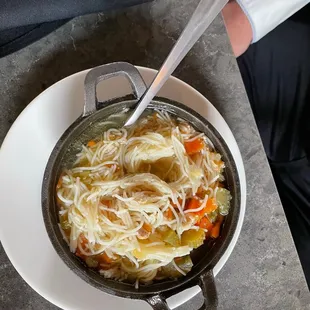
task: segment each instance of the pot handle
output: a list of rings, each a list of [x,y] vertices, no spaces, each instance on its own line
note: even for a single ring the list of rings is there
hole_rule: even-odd
[[[204,298],[204,304],[198,310],[216,310],[218,305],[218,300],[215,282],[213,272],[212,270],[208,270],[199,277],[198,283],[196,282],[200,287],[202,291]],[[151,305],[154,310],[170,310],[165,298],[162,294],[157,294],[159,295],[154,295],[147,298],[146,301]]]
[[[88,72],[85,78],[84,85],[85,93],[84,98],[85,96],[84,110],[82,116],[84,117],[89,115],[97,111],[98,102],[96,92],[96,88],[98,83],[104,80],[121,75],[126,77],[130,83],[133,93],[138,100],[143,95],[146,90],[146,86],[144,81],[138,70],[132,65],[128,63],[124,62],[116,62],[114,63],[108,64],[96,67]]]

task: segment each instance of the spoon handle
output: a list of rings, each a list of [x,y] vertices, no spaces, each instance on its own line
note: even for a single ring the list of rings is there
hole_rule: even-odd
[[[221,11],[228,1],[229,0],[201,0],[183,32],[168,56],[148,89],[142,97],[134,111],[127,121],[125,126],[130,126],[138,119],[145,109],[167,80],[185,56],[215,18]]]

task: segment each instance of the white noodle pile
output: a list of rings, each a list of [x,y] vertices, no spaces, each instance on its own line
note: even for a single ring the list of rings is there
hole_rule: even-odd
[[[84,146],[79,154],[74,168],[63,173],[57,191],[60,208],[60,216],[66,216],[70,227],[69,235],[63,234],[67,238],[72,252],[79,250],[85,257],[105,252],[108,257],[118,263],[101,269],[100,273],[108,278],[123,280],[133,277],[138,285],[139,281],[146,283],[154,279],[159,268],[171,262],[174,258],[188,255],[192,249],[188,246],[171,247],[160,240],[154,240],[147,244],[142,241],[159,227],[166,225],[175,231],[180,236],[185,230],[196,229],[192,219],[184,209],[186,199],[196,194],[200,186],[209,192],[198,211],[203,209],[208,199],[217,193],[216,181],[222,180],[221,169],[217,163],[222,157],[213,151],[213,146],[204,134],[196,132],[190,125],[182,120],[173,120],[167,113],[158,111],[154,114],[144,118],[129,129],[110,129],[103,133],[102,139],[89,147]],[[192,141],[198,137],[204,140],[205,146],[201,153],[190,158],[186,153],[183,141]],[[165,214],[169,208],[173,213],[173,219],[167,218]],[[83,247],[81,235],[89,241]],[[151,232],[145,231],[144,224],[151,228]]]

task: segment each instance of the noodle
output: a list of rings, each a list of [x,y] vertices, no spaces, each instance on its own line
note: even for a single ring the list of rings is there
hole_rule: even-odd
[[[204,133],[200,133],[182,119],[173,119],[167,112],[158,111],[143,118],[131,127],[118,129],[111,128],[103,132],[101,139],[93,140],[83,146],[72,169],[63,172],[57,185],[57,196],[61,233],[73,252],[93,268],[97,269],[103,277],[132,283],[137,289],[141,283],[149,283],[154,280],[187,275],[192,265],[189,255],[193,249],[199,247],[206,237],[217,238],[212,228],[222,223],[224,215],[228,215],[230,195],[222,182],[225,165],[209,140]]]

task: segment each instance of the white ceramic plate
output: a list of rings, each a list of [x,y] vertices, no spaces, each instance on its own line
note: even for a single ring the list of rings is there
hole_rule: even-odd
[[[41,209],[41,188],[44,170],[51,152],[56,143],[65,130],[82,112],[84,98],[83,85],[87,70],[68,77],[51,86],[30,103],[13,124],[2,145],[0,155],[0,169],[1,173],[0,186],[0,235],[3,246],[14,267],[29,285],[46,299],[64,309],[90,309],[94,310],[111,309],[122,309],[126,300],[126,310],[151,309],[145,301],[129,300],[109,295],[89,285],[72,272],[58,256],[49,239],[44,226]],[[209,101],[194,89],[178,79],[171,77],[160,92],[159,95],[188,105],[205,117],[219,132],[224,138],[232,153],[237,166],[241,185],[241,212],[236,231],[230,244],[224,255],[214,268],[215,276],[220,271],[230,255],[238,239],[244,218],[246,199],[246,187],[244,167],[239,149],[231,131],[222,117]],[[100,83],[97,88],[98,98],[102,100],[130,93],[130,88],[124,78],[119,77]],[[168,299],[169,306],[173,308],[185,302],[199,292],[200,287],[196,286]],[[154,77],[157,71],[145,68],[138,68],[148,84]]]

